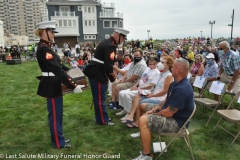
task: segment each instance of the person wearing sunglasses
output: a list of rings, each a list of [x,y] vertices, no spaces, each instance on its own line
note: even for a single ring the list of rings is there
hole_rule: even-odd
[[[220,43],[218,47],[219,59],[219,65],[218,63],[219,69],[218,78],[216,79],[220,79],[220,81],[228,83],[227,92],[231,92],[236,93],[239,91],[240,91],[240,76],[239,72],[240,68],[240,56],[230,50],[230,46],[228,42],[226,41],[224,41]]]
[[[201,76],[203,73],[204,69],[204,65],[202,63],[202,59],[203,59],[201,55],[199,54],[195,56],[195,60],[190,69],[190,75],[191,73],[192,77]]]

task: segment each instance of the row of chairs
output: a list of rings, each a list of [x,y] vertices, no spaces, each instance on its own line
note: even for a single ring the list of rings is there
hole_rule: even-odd
[[[234,109],[234,101],[236,101],[240,104],[240,91],[236,94],[231,93],[226,90],[226,83],[224,83],[217,81],[207,82],[207,79],[206,79],[202,77],[198,76],[190,79],[190,83],[199,90],[201,91],[199,92],[195,92],[194,90],[194,98],[195,104],[194,109],[191,115],[185,123],[180,129],[177,133],[158,133],[157,137],[160,142],[161,151],[159,155],[158,155],[156,159],[157,159],[166,151],[169,146],[174,140],[175,138],[180,137],[184,138],[186,143],[189,148],[191,153],[192,159],[194,159],[193,151],[190,142],[189,136],[189,132],[186,126],[190,121],[196,110],[196,104],[197,104],[203,107],[203,111],[201,113],[208,116],[209,117],[207,122],[206,125],[209,125],[208,124],[216,111],[217,111],[218,115],[221,117],[218,122],[214,128],[218,127],[224,130],[228,133],[232,135],[235,139],[230,143],[233,144],[240,134],[240,130],[237,134],[234,134],[227,129],[222,126],[220,122],[224,119],[225,119],[238,125],[240,125],[240,111],[236,109]],[[217,110],[219,106],[223,104],[223,99],[226,94],[230,94],[232,96],[232,100],[231,101],[226,109]],[[171,140],[164,149],[163,149],[161,141],[161,136],[169,136],[173,137]],[[206,93],[207,92],[210,94],[215,94],[219,96],[219,101],[213,100],[214,99],[204,97],[204,93]],[[206,114],[206,113],[207,108],[208,109],[212,111],[210,115]],[[198,112],[200,112],[199,109]]]

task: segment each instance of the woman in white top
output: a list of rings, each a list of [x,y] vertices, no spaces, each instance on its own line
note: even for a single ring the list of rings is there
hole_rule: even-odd
[[[123,78],[123,77],[127,72],[133,60],[132,56],[130,54],[126,54],[125,56],[124,54],[124,67],[121,69],[120,69],[115,65],[113,65],[113,68],[116,72],[117,70],[118,75],[117,73],[117,79],[119,80]],[[109,80],[108,87],[108,91],[110,96],[112,95],[112,91],[113,87],[115,90],[116,85],[112,84]]]
[[[155,59],[151,58],[148,62],[148,66],[145,70],[141,78],[142,79],[139,79],[135,85],[129,89],[123,90],[119,92],[119,105],[123,107],[124,109],[120,112],[115,114],[118,115],[122,115],[130,112],[131,110],[133,97],[140,92],[139,88],[143,88],[146,89],[141,91],[145,92],[143,91],[147,92],[151,90],[154,85],[155,84],[151,82],[154,81],[154,77],[158,76],[160,73],[158,68],[157,70],[157,62]],[[137,87],[138,86],[140,87]]]
[[[173,80],[173,78],[171,72],[170,72],[172,68],[174,61],[172,57],[168,56],[163,56],[161,62],[164,66],[164,68],[160,74],[158,78],[154,78],[154,79],[153,83],[156,84],[152,92],[145,96],[141,96],[140,94],[135,95],[133,100],[131,110],[129,114],[126,114],[121,123],[126,124],[127,124],[128,127],[137,127],[138,125],[138,118],[134,123],[133,119],[135,112],[138,107],[141,103],[151,103],[158,104],[163,100],[165,99],[167,95],[168,89]]]

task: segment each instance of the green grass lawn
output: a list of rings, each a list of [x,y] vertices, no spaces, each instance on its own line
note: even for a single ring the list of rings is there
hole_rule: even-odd
[[[94,110],[90,109],[92,98],[90,89],[86,90],[81,94],[69,94],[64,96],[63,132],[66,138],[71,138],[72,149],[62,149],[60,150],[52,148],[48,124],[46,103],[45,99],[36,95],[38,81],[35,77],[41,75],[37,62],[26,62],[19,65],[7,65],[4,63],[0,63],[1,74],[0,79],[0,153],[0,157],[4,155],[4,159],[8,159],[5,156],[11,157],[17,156],[12,159],[18,159],[20,155],[37,156],[55,155],[61,157],[57,159],[94,159],[90,155],[100,156],[102,157],[97,159],[104,159],[102,154],[111,155],[120,155],[119,159],[124,160],[131,159],[137,157],[141,148],[141,142],[139,138],[135,139],[131,138],[130,134],[138,131],[138,129],[130,129],[120,123],[120,118],[115,115],[116,111],[108,111],[109,115],[117,125],[113,126],[101,126],[96,124],[94,116]],[[207,117],[196,112],[191,122],[189,130],[190,132],[190,139],[194,153],[195,159],[200,160],[237,160],[240,156],[239,138],[233,145],[229,145],[233,139],[229,134],[218,128],[214,131],[213,128],[217,122],[219,116],[215,115],[206,128]],[[170,146],[167,152],[162,155],[161,159],[174,160],[184,160],[191,159],[190,152],[183,139],[176,139]],[[81,158],[76,158],[66,157],[73,155],[81,155]],[[167,142],[171,139],[163,137],[162,140]],[[230,102],[230,97],[227,97],[226,103]],[[21,157],[23,159],[34,159],[34,157],[25,158]],[[234,127],[234,124],[227,124],[230,127]],[[156,134],[152,134],[152,138],[156,138]],[[82,157],[87,155],[90,157]],[[234,129],[235,133],[238,130]]]

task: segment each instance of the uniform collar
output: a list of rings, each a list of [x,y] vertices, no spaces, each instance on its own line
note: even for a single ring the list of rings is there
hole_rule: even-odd
[[[46,44],[47,46],[51,46],[51,43],[48,41],[41,39],[40,38],[40,43]]]
[[[117,45],[117,43],[113,37],[109,38],[112,40],[113,44]]]

